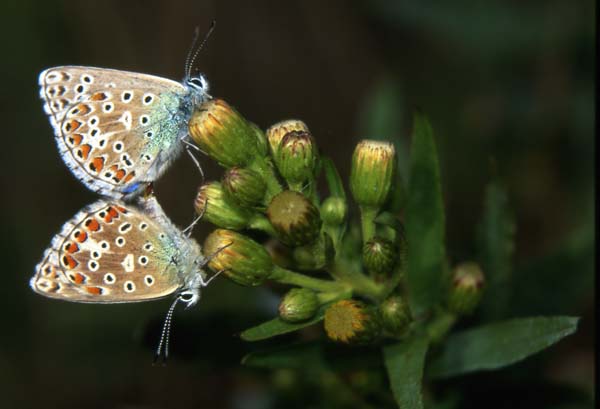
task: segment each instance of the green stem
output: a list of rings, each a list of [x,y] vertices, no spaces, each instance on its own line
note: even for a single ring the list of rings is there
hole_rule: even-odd
[[[434,318],[428,323],[426,327],[426,331],[428,335],[431,342],[436,343],[442,340],[444,337],[450,330],[456,321],[458,317],[456,315],[446,311],[440,310]]]
[[[379,210],[377,207],[365,206],[360,206],[361,219],[361,223],[363,243],[364,244],[373,237],[376,233],[376,229],[374,221],[377,214]]]
[[[335,301],[352,297],[352,290],[348,289],[341,291],[337,292],[326,292],[318,293],[317,297],[321,305]]]
[[[276,233],[274,229],[271,224],[266,217],[260,214],[255,214],[257,215],[252,216],[248,224],[248,228],[261,231],[266,233],[273,237],[276,237]]]
[[[324,280],[311,277],[285,269],[276,265],[275,265],[273,271],[269,277],[269,279],[282,283],[295,285],[322,292],[340,292],[347,291],[350,289],[345,285],[338,282],[328,280]]]
[[[363,274],[352,270],[348,268],[344,268],[339,261],[336,261],[328,271],[336,279],[350,286],[356,294],[362,295],[373,300],[380,301],[382,300],[386,293],[386,286],[382,284],[379,284]]]

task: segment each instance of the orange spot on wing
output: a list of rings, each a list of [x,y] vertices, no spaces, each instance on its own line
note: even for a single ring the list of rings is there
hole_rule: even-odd
[[[114,178],[119,182],[125,177],[126,173],[126,171],[122,169],[119,169],[115,174]]]
[[[108,95],[106,93],[102,92],[98,92],[94,94],[93,94],[90,99],[94,101],[102,101],[107,99],[108,97]]]
[[[79,251],[79,247],[77,244],[73,243],[68,243],[68,245],[66,247],[66,251],[70,253],[74,253],[78,251]]]
[[[84,243],[87,238],[87,233],[83,232],[77,232],[79,233],[75,235],[75,239],[80,243]]]
[[[100,287],[89,286],[85,288],[88,293],[94,295],[101,295],[103,291]]]
[[[92,164],[95,169],[96,172],[100,172],[103,168],[104,167],[105,159],[101,157],[96,157],[92,160]]]
[[[92,149],[91,145],[87,144],[85,144],[80,147],[80,148],[82,155],[82,159],[87,160],[90,152]]]
[[[82,124],[82,123],[76,120],[72,120],[68,123],[67,128],[67,129],[69,132],[73,132],[77,130]]]
[[[86,115],[91,112],[91,107],[85,104],[78,104],[77,107],[78,110],[80,115]]]
[[[75,273],[74,276],[74,280],[76,284],[80,284],[84,282],[85,280],[85,276],[83,274],[79,273]]]
[[[68,136],[74,147],[75,146],[79,146],[81,143],[83,139],[83,135],[79,134],[72,134]]]
[[[127,214],[128,212],[129,211],[125,208],[121,206],[115,206],[118,211],[124,214]],[[133,171],[132,173],[134,173]]]
[[[130,172],[126,177],[125,176],[124,182],[127,183],[131,181],[135,176],[135,171]]]
[[[118,214],[116,210],[112,207],[108,207],[106,210],[107,213],[105,217],[104,218],[105,222],[109,223],[112,222],[113,219],[118,217]]]
[[[78,264],[76,260],[72,257],[69,255],[64,255],[63,258],[63,262],[71,269],[75,268]]]
[[[85,224],[85,226],[88,230],[93,231],[98,231],[100,228],[100,226],[97,220],[93,219],[88,219]]]

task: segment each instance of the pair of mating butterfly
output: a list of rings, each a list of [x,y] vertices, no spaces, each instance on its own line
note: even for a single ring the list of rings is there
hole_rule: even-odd
[[[194,59],[214,27],[214,23],[193,56],[194,44],[186,62],[186,76],[182,83],[150,75],[100,68],[69,66],[49,68],[39,75],[40,94],[47,114],[54,130],[60,155],[75,176],[89,188],[106,197],[83,209],[67,222],[52,240],[29,284],[34,291],[45,296],[68,301],[88,303],[123,303],[150,300],[176,294],[176,298],[169,311],[157,353],[160,353],[175,305],[180,301],[190,307],[198,301],[201,287],[209,284],[203,269],[207,261],[196,242],[172,224],[154,197],[145,193],[149,185],[161,175],[184,148],[189,149],[187,123],[194,110],[203,102],[209,99],[207,83],[203,76],[190,74]],[[168,343],[164,352],[168,355]]]

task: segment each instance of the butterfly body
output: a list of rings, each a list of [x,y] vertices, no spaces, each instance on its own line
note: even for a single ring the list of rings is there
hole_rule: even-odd
[[[128,200],[142,192],[147,184],[159,178],[185,147],[183,139],[187,137],[187,123],[194,109],[208,98],[208,84],[202,76],[188,78],[182,83],[151,75],[101,68],[78,66],[62,66],[48,69],[39,74],[40,95],[44,102],[44,108],[53,128],[60,155],[75,176],[93,191],[112,198]]]
[[[60,232],[52,239],[50,247],[45,251],[42,261],[36,266],[35,273],[29,284],[35,292],[48,297],[67,301],[87,303],[120,303],[144,301],[165,297],[174,293],[189,306],[197,302],[200,295],[200,288],[206,284],[203,268],[205,259],[198,244],[175,227],[163,212],[155,197],[140,197],[136,205],[117,200],[100,200],[84,208],[63,226]]]

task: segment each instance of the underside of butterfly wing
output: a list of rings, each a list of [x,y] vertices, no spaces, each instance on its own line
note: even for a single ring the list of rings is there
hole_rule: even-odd
[[[50,248],[45,253],[42,260],[36,267],[35,273],[30,283],[33,290],[47,297],[77,302],[98,303],[114,303],[142,301],[161,298],[173,293],[182,285],[176,265],[172,262],[177,250],[168,231],[136,207],[119,201],[108,201],[100,200],[82,210],[64,225],[60,233],[53,238]]]
[[[66,66],[50,68],[39,75],[40,94],[45,103],[44,108],[53,126],[60,154],[73,173],[90,189],[107,196],[119,199],[127,195],[139,193],[146,183],[156,180],[183,149],[180,139],[186,136],[188,119],[192,109],[188,89],[178,82],[154,76],[123,71],[89,67]]]

